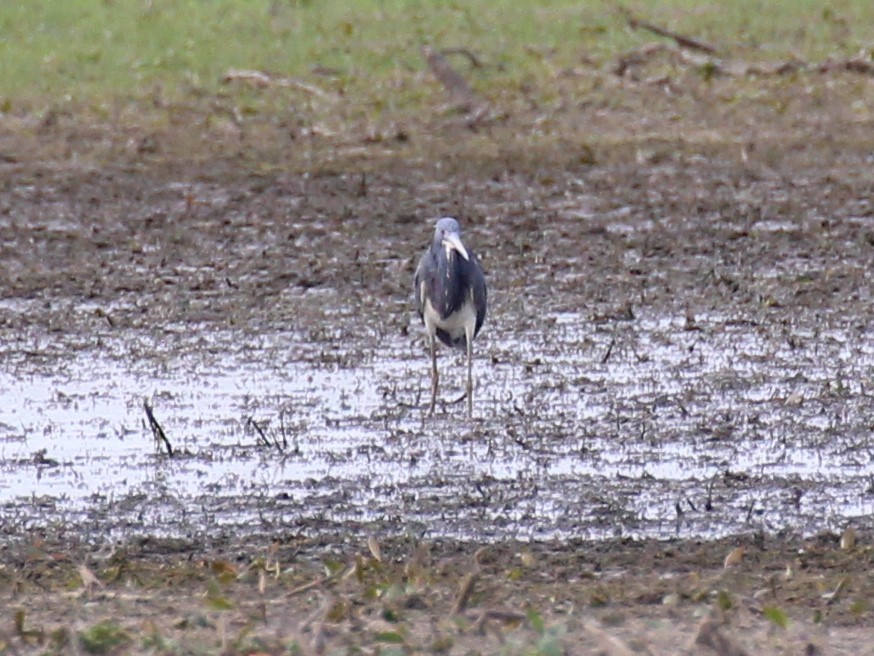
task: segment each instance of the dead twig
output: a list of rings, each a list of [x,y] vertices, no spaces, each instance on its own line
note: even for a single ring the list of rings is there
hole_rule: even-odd
[[[272,87],[282,87],[301,91],[310,95],[325,99],[331,98],[330,94],[316,86],[290,77],[278,77],[262,71],[238,69],[229,69],[221,80],[224,85],[234,81],[242,81],[261,88]]]
[[[290,597],[315,589],[333,582],[344,576],[350,568],[341,568],[336,571],[328,575],[301,585],[288,592],[286,596]]]
[[[641,47],[635,48],[622,54],[617,58],[617,62],[613,69],[615,75],[622,77],[633,67],[641,66],[651,60],[655,54],[671,50],[670,46],[663,43],[652,43]]]
[[[272,446],[272,442],[266,435],[263,430],[260,426],[252,417],[248,417],[246,421],[246,427],[251,428],[255,431],[258,437],[258,441],[259,445],[264,446]]]
[[[601,651],[609,656],[634,656],[637,652],[628,647],[624,642],[617,638],[608,634],[602,630],[587,622],[583,627],[585,632],[593,636],[598,643]]]
[[[604,355],[601,359],[601,364],[606,364],[609,360],[611,356],[614,347],[616,343],[616,338],[613,336]]]
[[[526,614],[520,612],[500,609],[488,609],[483,612],[483,616],[488,619],[504,622],[518,622],[525,621],[527,618]]]
[[[168,456],[173,457],[173,448],[163,429],[155,417],[152,409],[147,400],[144,399],[143,404],[149,425],[156,443],[159,445],[163,444],[164,447]]]
[[[420,51],[431,71],[447,92],[456,102],[459,109],[466,112],[472,113],[482,105],[477,98],[476,94],[465,78],[452,68],[444,55],[425,44]]]
[[[321,656],[325,651],[327,636],[326,638],[325,625],[327,620],[332,606],[332,600],[327,600],[320,611],[320,618],[316,624],[312,627],[312,634],[311,645],[313,650],[317,655]]]
[[[477,568],[466,575],[462,580],[459,587],[459,593],[453,605],[452,614],[456,615],[463,612],[472,593],[476,582],[479,577],[479,569]]]
[[[624,16],[629,27],[634,30],[641,29],[648,31],[659,36],[669,38],[682,47],[703,52],[710,54],[716,54],[718,51],[716,47],[695,38],[684,35],[662,27],[636,17],[626,8],[620,7],[620,11]]]
[[[828,73],[834,71],[845,71],[870,76],[874,76],[874,62],[870,56],[866,59],[864,55],[843,60],[833,61],[829,60],[820,64],[816,67],[817,72],[822,73]]]
[[[456,48],[443,49],[439,52],[445,56],[454,55],[461,55],[468,59],[472,67],[477,68],[483,68],[483,63],[467,48]]]
[[[312,635],[310,642],[310,646],[313,653],[320,655],[324,653],[327,641],[326,626],[331,609],[334,605],[335,601],[331,595],[326,595],[321,599],[322,603],[309,615],[300,623],[299,627],[302,632],[309,631]]]
[[[288,432],[285,425],[284,419],[285,413],[284,409],[279,413],[280,430],[280,434],[282,438],[282,451],[286,450],[288,447],[288,437],[287,439]],[[295,443],[294,455],[299,455],[300,450],[299,445]]]
[[[315,589],[331,581],[336,580],[339,576],[332,575],[320,578],[299,586],[291,590],[286,596],[294,596],[310,590]]]
[[[720,624],[716,619],[711,616],[705,618],[700,624],[696,635],[694,639],[694,644],[700,645],[708,647],[714,651],[720,656],[750,656],[747,651],[725,635],[719,630]]]
[[[276,448],[280,454],[284,452],[287,445],[284,435],[282,441],[277,437],[270,437],[252,417],[248,417],[246,423],[246,427],[252,429],[257,435],[257,439],[258,445],[268,447]]]
[[[487,621],[492,620],[504,623],[508,623],[515,622],[519,623],[523,622],[528,618],[525,614],[515,611],[496,609],[486,609],[479,614],[471,626],[472,631],[482,635],[485,631]]]
[[[752,63],[727,59],[691,52],[663,43],[651,43],[628,51],[618,56],[613,69],[614,74],[621,77],[626,76],[630,70],[648,64],[658,55],[666,54],[675,64],[693,67],[705,72],[708,77],[717,75],[738,77],[755,76],[783,76],[803,72],[826,74],[838,72],[846,72],[874,77],[874,62],[865,54],[842,60],[829,60],[819,63],[812,63],[797,59],[793,59],[781,62]]]
[[[91,592],[96,588],[104,588],[105,585],[84,563],[79,565],[78,572],[82,581],[83,587],[86,594]]]

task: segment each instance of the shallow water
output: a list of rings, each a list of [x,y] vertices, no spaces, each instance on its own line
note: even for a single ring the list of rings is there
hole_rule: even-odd
[[[508,319],[494,317],[478,344],[476,418],[468,422],[463,403],[440,405],[434,419],[423,416],[429,388],[427,355],[414,321],[409,336],[390,336],[357,342],[294,331],[253,334],[215,330],[203,334],[171,326],[159,334],[109,331],[74,349],[65,337],[35,340],[0,373],[0,509],[6,522],[101,526],[107,535],[140,532],[174,535],[280,528],[292,532],[412,532],[480,539],[639,536],[718,536],[757,529],[815,531],[868,521],[874,513],[871,446],[868,439],[872,402],[862,386],[874,364],[874,350],[855,328],[835,322],[816,336],[796,329],[801,346],[789,347],[769,331],[719,315],[698,316],[691,327],[685,317],[641,314],[633,319],[597,323],[590,315],[558,311],[522,333],[502,330]],[[464,370],[461,355],[443,350],[440,357],[443,401],[459,398]],[[176,453],[169,458],[154,444],[142,406],[148,398]],[[286,449],[260,446],[250,417],[272,438],[287,441]],[[337,336],[349,329],[340,318]]]

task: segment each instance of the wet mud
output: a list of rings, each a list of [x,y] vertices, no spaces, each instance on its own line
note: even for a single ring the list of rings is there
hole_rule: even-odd
[[[812,534],[874,528],[871,373],[874,357],[871,335],[872,184],[860,158],[827,168],[810,165],[781,171],[756,161],[680,153],[671,157],[564,166],[545,174],[498,163],[474,175],[421,162],[401,170],[241,173],[203,164],[189,171],[4,162],[0,214],[0,364],[0,517],[7,535],[60,525],[93,543],[134,535],[209,539],[259,533],[314,537],[415,535],[477,541],[632,538],[717,538],[740,534]],[[441,394],[435,418],[425,417],[430,381],[426,343],[411,304],[413,270],[439,216],[457,215],[487,274],[491,308],[475,350],[475,418],[464,416],[462,353],[440,351]],[[155,444],[142,406],[148,400],[175,453]]]

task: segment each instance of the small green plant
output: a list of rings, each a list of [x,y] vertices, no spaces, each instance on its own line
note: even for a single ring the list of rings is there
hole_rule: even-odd
[[[767,606],[763,608],[763,615],[774,624],[782,629],[788,628],[789,622],[787,614],[780,608],[773,606]]]
[[[235,604],[225,595],[220,583],[215,579],[211,579],[207,585],[207,594],[205,600],[206,605],[210,610],[221,611],[227,611],[235,608]]]
[[[730,594],[725,590],[723,589],[718,591],[717,596],[716,603],[718,608],[723,611],[727,611],[731,609],[734,605]]]
[[[534,631],[541,635],[545,634],[545,623],[541,615],[533,609],[527,609],[526,615],[530,625]]]
[[[105,620],[78,633],[80,644],[85,651],[91,654],[107,654],[131,641],[129,633],[119,625],[110,620]]]

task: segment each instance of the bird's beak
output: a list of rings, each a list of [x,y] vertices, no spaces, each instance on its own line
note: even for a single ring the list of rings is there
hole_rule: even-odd
[[[470,258],[467,250],[457,233],[448,233],[443,236],[442,244],[446,250],[447,258],[453,250],[457,251],[465,260],[469,260]]]

